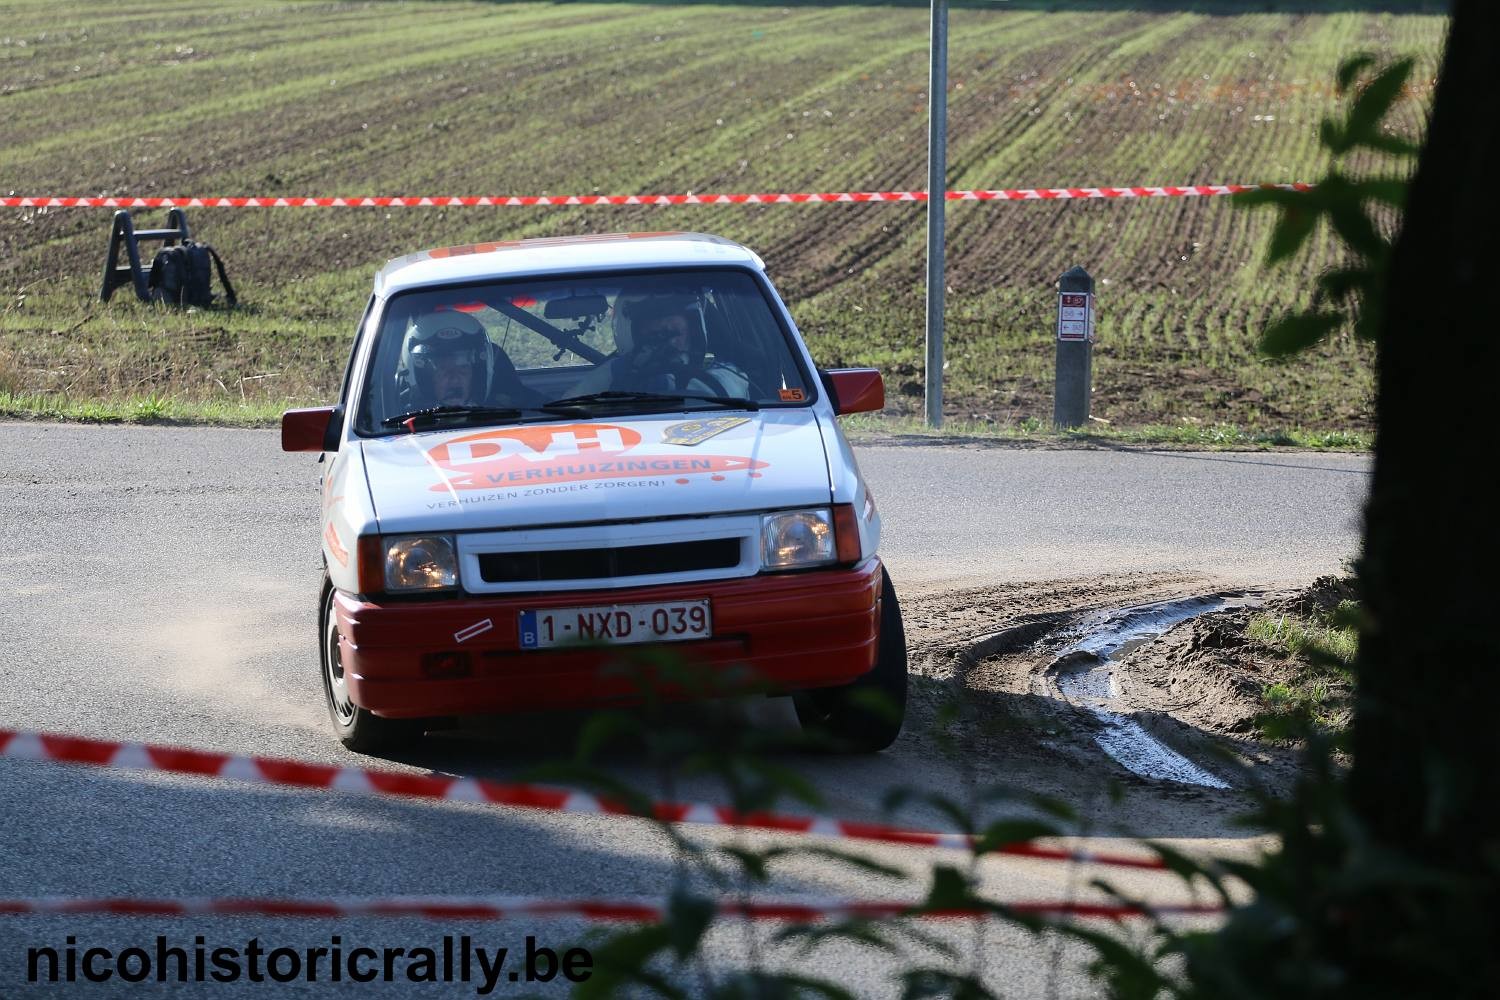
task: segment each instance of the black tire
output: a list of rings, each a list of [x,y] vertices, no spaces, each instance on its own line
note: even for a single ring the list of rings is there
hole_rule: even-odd
[[[388,719],[375,715],[353,703],[343,682],[343,669],[340,658],[336,620],[333,609],[333,587],[325,575],[321,598],[319,624],[320,670],[327,709],[336,734],[345,747],[359,753],[370,754],[388,751],[408,745],[421,736],[425,729],[425,720]]]
[[[804,730],[830,737],[838,749],[859,753],[879,752],[890,746],[900,733],[904,721],[908,684],[908,664],[903,621],[896,593],[887,572],[882,568],[880,631],[876,664],[872,670],[848,685],[801,692],[794,695],[794,705]]]

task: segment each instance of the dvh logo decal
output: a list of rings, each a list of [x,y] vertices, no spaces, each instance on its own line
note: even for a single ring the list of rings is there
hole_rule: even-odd
[[[632,453],[642,440],[640,432],[626,426],[603,424],[576,424],[563,426],[527,426],[496,429],[455,438],[432,448],[427,454],[435,465],[448,474],[447,481],[432,485],[432,491],[489,489],[504,486],[659,476],[679,476],[757,470],[769,463],[744,457],[695,454],[689,457]]]

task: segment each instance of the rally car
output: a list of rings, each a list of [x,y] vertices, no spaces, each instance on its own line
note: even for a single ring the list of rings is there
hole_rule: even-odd
[[[835,415],[882,408],[883,380],[874,369],[818,370],[756,253],[723,238],[693,233],[636,233],[498,242],[428,250],[391,261],[379,273],[354,344],[338,405],[287,411],[282,422],[283,450],[322,453],[321,675],[329,716],[343,744],[375,753],[452,716],[602,706],[658,695],[688,697],[729,687],[793,696],[800,721],[859,751],[883,750],[899,734],[907,689],[907,657],[898,598],[878,555],[880,516]],[[696,677],[725,684],[683,684],[681,675],[619,669],[621,662],[644,654],[671,657]]]

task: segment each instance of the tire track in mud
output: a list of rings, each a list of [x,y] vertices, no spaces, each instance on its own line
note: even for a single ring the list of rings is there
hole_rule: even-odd
[[[934,773],[947,772],[958,785],[947,794],[960,796],[998,785],[1053,796],[1077,811],[1080,832],[1149,837],[1237,836],[1235,821],[1250,805],[1242,790],[1177,784],[1138,777],[1112,761],[1093,740],[1094,726],[1071,706],[1033,688],[1033,673],[1051,662],[1049,639],[1093,615],[1101,617],[1120,609],[1217,591],[1216,582],[1195,574],[1119,575],[952,591],[908,591],[902,594],[913,677],[903,751],[916,769],[926,759]],[[1148,731],[1183,753],[1200,754],[1196,735],[1182,743],[1182,726],[1172,721],[1147,719]],[[1252,785],[1286,778],[1284,762],[1263,769],[1251,749],[1239,751]]]
[[[1212,586],[1211,581],[1194,573],[1123,574],[1103,575],[1082,579],[1027,582],[968,589],[915,586],[901,590],[900,595],[909,646],[924,649],[925,655],[912,669],[923,676],[960,679],[967,666],[961,657],[977,641],[1008,627],[1039,620],[1055,620],[1120,605],[1173,597]]]

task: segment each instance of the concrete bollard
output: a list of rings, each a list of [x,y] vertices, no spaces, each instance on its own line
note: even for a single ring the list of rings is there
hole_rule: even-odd
[[[1083,268],[1075,266],[1060,276],[1057,284],[1059,292],[1056,334],[1056,363],[1054,409],[1054,424],[1060,428],[1071,428],[1086,425],[1089,421],[1092,367],[1092,351],[1095,334],[1094,280]]]

